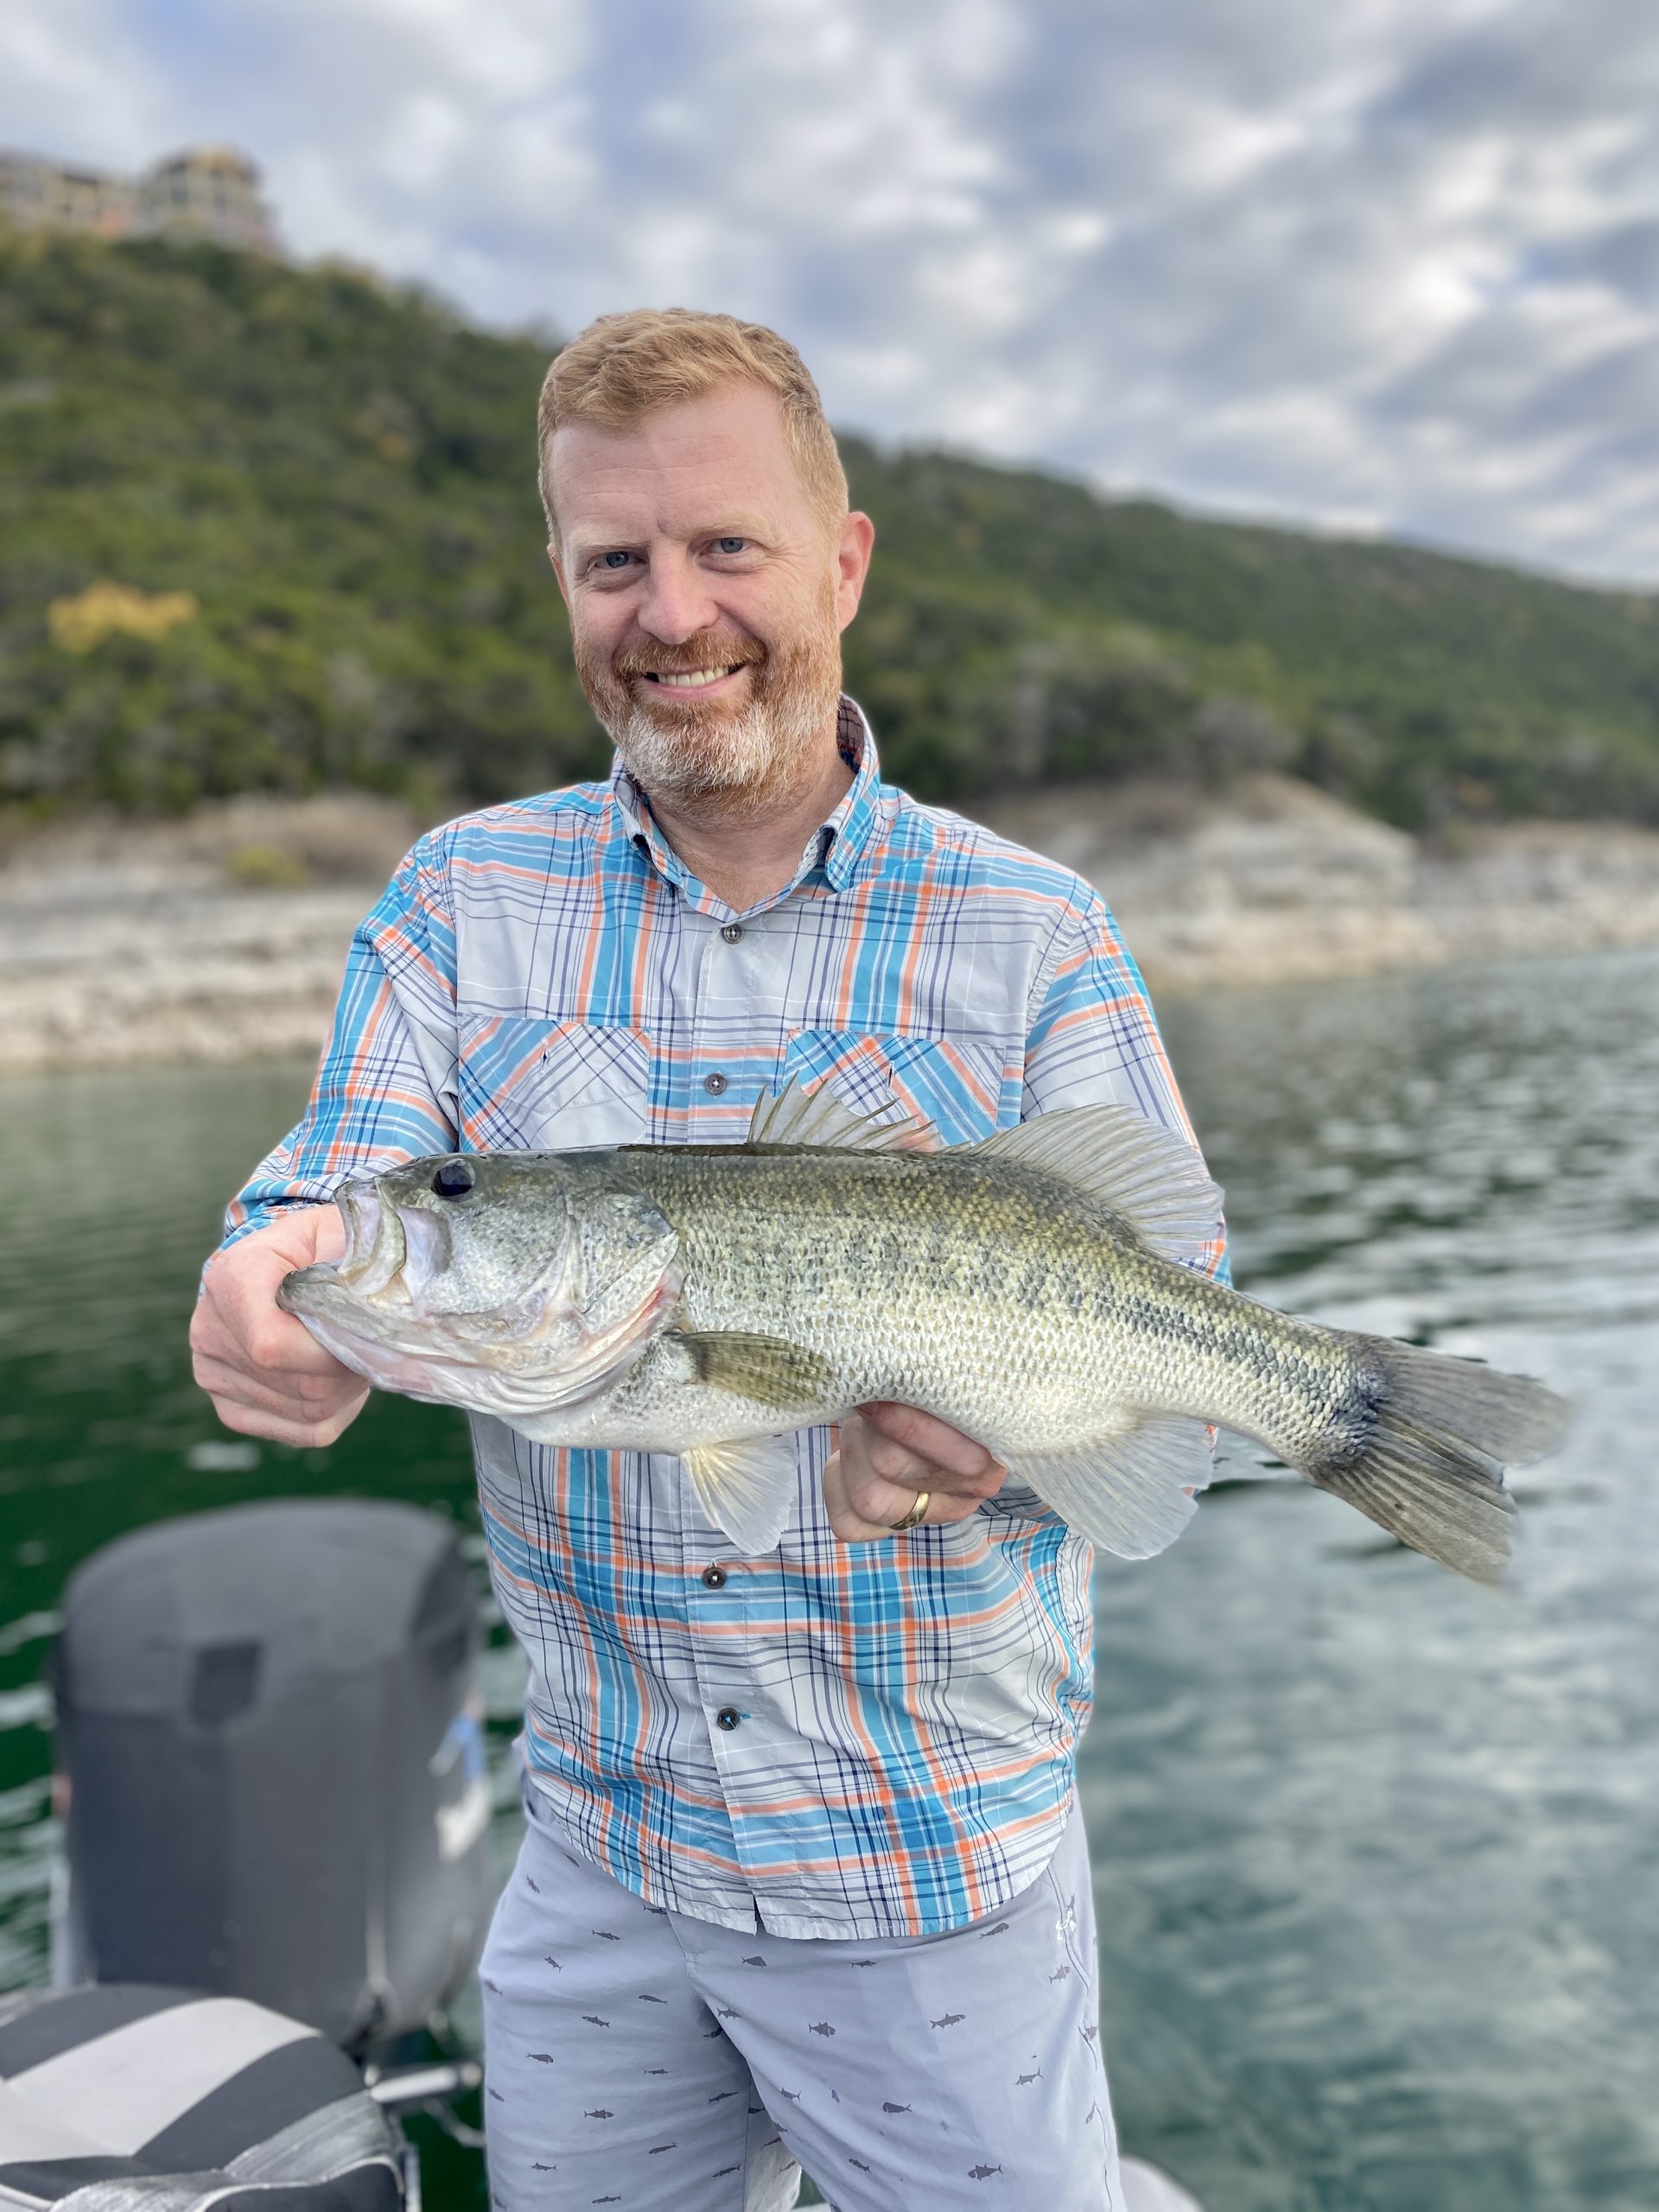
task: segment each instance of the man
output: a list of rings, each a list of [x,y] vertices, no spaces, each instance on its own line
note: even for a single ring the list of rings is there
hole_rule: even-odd
[[[672,1459],[540,1448],[486,1418],[472,1427],[494,1585],[532,1669],[524,1747],[529,1832],[483,1962],[492,2191],[506,2211],[593,2202],[717,2212],[793,2203],[798,2158],[846,2212],[918,2212],[992,2200],[1065,2212],[1125,2203],[1098,2048],[1091,1899],[1071,1763],[1089,1701],[1088,1548],[973,1441],[916,1409],[880,1405],[798,1440],[797,1510],[775,1554],[736,1559]],[[540,405],[541,488],[582,684],[619,751],[613,779],[469,816],[421,840],[359,932],[310,1109],[234,1205],[194,1325],[198,1375],[231,1427],[302,1445],[332,1441],[360,1409],[365,1389],[272,1304],[283,1274],[341,1249],[329,1192],[349,1170],[464,1147],[556,1149],[617,1141],[741,1141],[757,1097],[797,1077],[867,1111],[917,1110],[957,1142],[1053,1108],[1116,1099],[1185,1127],[1137,976],[1098,898],[1072,874],[882,785],[862,714],[840,694],[840,632],[855,614],[873,548],[804,365],[771,331],[680,310],[602,317],[553,362]]]

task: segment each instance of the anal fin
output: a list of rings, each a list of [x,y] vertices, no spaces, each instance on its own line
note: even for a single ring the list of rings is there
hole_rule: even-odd
[[[1027,1484],[1073,1528],[1113,1554],[1133,1560],[1154,1556],[1172,1544],[1197,1510],[1196,1492],[1210,1481],[1214,1465],[1209,1431],[1201,1421],[1173,1415],[1148,1415],[1128,1428],[1064,1454],[1015,1454],[1008,1462],[1011,1475]]]
[[[701,1446],[680,1454],[705,1516],[726,1531],[746,1558],[761,1555],[776,1548],[789,1521],[797,1495],[795,1451],[791,1434]]]

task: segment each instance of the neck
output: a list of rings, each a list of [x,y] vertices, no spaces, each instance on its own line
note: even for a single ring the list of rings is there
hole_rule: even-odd
[[[648,793],[654,818],[674,853],[700,880],[736,912],[743,912],[781,891],[796,874],[807,841],[849,790],[854,777],[836,746],[833,720],[827,747],[815,747],[802,762],[800,776],[751,811],[726,794],[695,800],[663,798]]]

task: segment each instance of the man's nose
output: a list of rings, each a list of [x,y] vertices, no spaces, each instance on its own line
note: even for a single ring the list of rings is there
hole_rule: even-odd
[[[719,610],[707,582],[689,555],[676,551],[652,552],[645,591],[637,612],[640,626],[659,642],[677,646],[718,622]]]

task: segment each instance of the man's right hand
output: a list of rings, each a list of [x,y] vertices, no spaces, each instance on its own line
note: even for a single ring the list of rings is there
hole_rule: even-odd
[[[302,1446],[326,1446],[334,1441],[360,1411],[369,1392],[367,1384],[321,1347],[300,1322],[276,1305],[276,1290],[289,1270],[340,1257],[345,1249],[344,1224],[333,1205],[291,1210],[218,1255],[210,1262],[189,1332],[196,1380],[209,1395],[221,1422],[236,1432]]]

